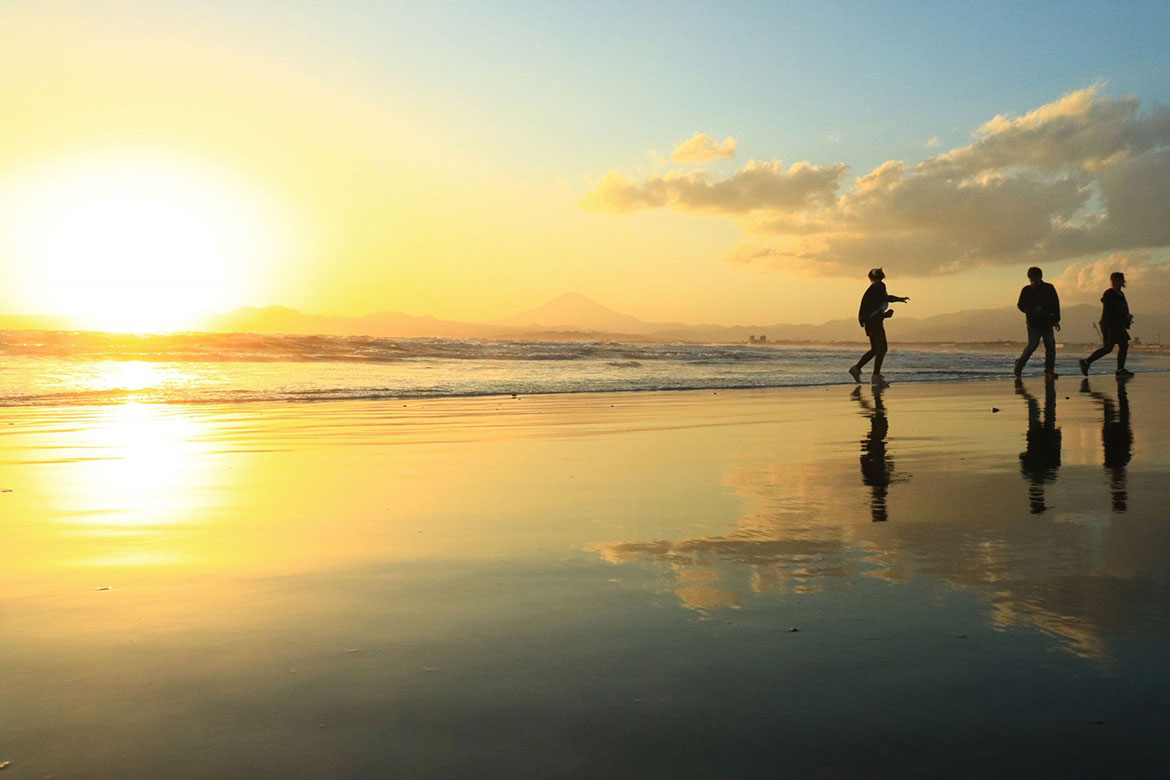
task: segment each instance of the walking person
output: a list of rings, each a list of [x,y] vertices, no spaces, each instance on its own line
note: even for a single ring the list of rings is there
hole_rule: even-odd
[[[874,363],[871,381],[873,385],[884,386],[888,384],[881,373],[884,357],[888,350],[888,345],[884,328],[884,320],[893,316],[894,312],[889,309],[889,304],[895,302],[908,302],[910,297],[901,297],[888,294],[884,281],[885,275],[882,268],[874,268],[867,273],[871,283],[861,299],[858,318],[869,339],[870,348],[848,372],[856,383],[860,383],[861,369],[872,359]]]
[[[1126,370],[1125,365],[1130,337],[1127,331],[1133,320],[1122,288],[1127,286],[1123,272],[1115,272],[1110,275],[1111,288],[1105,290],[1101,300],[1103,307],[1100,323],[1103,346],[1094,352],[1088,358],[1079,360],[1080,372],[1087,377],[1092,363],[1112,351],[1115,345],[1118,349],[1116,376],[1124,378],[1133,376],[1133,372]]]
[[[1061,318],[1059,298],[1054,286],[1042,279],[1042,270],[1037,267],[1031,267],[1026,271],[1030,283],[1022,288],[1018,299],[1017,308],[1026,315],[1028,342],[1023,351],[1014,363],[1014,375],[1019,378],[1026,363],[1042,339],[1045,350],[1045,368],[1044,372],[1046,380],[1054,380],[1059,376],[1055,371],[1055,340],[1054,331],[1059,331]]]

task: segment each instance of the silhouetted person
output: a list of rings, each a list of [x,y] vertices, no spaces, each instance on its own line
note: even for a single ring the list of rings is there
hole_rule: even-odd
[[[872,359],[874,364],[871,382],[876,386],[887,384],[881,373],[881,369],[888,346],[884,326],[884,320],[893,316],[894,312],[888,308],[891,302],[908,302],[910,297],[901,297],[888,294],[884,282],[885,274],[881,268],[874,268],[867,273],[871,283],[861,299],[858,318],[869,339],[870,348],[848,372],[855,382],[860,382],[861,369]]]
[[[872,492],[871,503],[872,521],[881,522],[888,520],[887,501],[888,488],[892,481],[893,461],[886,451],[886,440],[888,433],[888,422],[884,405],[881,397],[882,389],[881,385],[873,385],[873,404],[871,405],[862,397],[860,388],[854,388],[853,396],[862,406],[864,415],[870,420],[870,430],[868,436],[860,442],[861,451],[860,462],[863,484],[870,487]]]
[[[1030,283],[1021,289],[1017,305],[1018,309],[1025,314],[1028,339],[1027,345],[1014,363],[1014,375],[1019,378],[1026,363],[1042,339],[1045,350],[1045,377],[1049,380],[1057,378],[1055,370],[1055,340],[1054,331],[1059,331],[1061,318],[1059,298],[1054,286],[1042,280],[1042,270],[1037,267],[1031,267],[1026,271]]]
[[[1026,450],[1019,454],[1021,473],[1029,482],[1028,494],[1031,514],[1039,514],[1046,511],[1044,485],[1055,481],[1061,462],[1062,431],[1056,426],[1056,393],[1054,384],[1046,381],[1043,417],[1038,400],[1026,390],[1021,379],[1016,379],[1016,393],[1025,397],[1028,410],[1028,429],[1026,435]]]
[[[1134,376],[1125,367],[1130,337],[1127,331],[1133,320],[1122,288],[1126,286],[1124,274],[1120,272],[1115,272],[1110,275],[1111,287],[1105,291],[1101,299],[1103,307],[1100,323],[1103,345],[1087,358],[1079,361],[1081,373],[1087,377],[1092,363],[1112,351],[1115,345],[1118,349],[1116,376],[1121,377]]]
[[[1085,378],[1082,382],[1081,392],[1088,392],[1102,403],[1103,415],[1102,440],[1104,455],[1103,464],[1109,476],[1112,510],[1118,512],[1125,512],[1127,508],[1126,468],[1132,458],[1133,436],[1130,418],[1127,390],[1124,382],[1117,382],[1117,403],[1104,393],[1092,392],[1089,386],[1089,380]]]

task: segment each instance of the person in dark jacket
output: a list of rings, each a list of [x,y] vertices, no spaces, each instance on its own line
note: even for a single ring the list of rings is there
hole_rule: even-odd
[[[894,312],[889,309],[889,304],[895,302],[908,302],[910,297],[901,297],[888,294],[884,282],[885,275],[882,268],[874,268],[869,271],[868,276],[871,283],[862,298],[859,309],[859,324],[864,328],[870,343],[870,348],[848,372],[855,382],[860,382],[861,369],[872,359],[874,360],[872,379],[874,385],[888,385],[880,372],[888,346],[884,328],[884,320],[893,316]]]
[[[1125,378],[1134,375],[1124,367],[1128,351],[1129,338],[1128,330],[1133,320],[1122,288],[1127,286],[1123,272],[1113,272],[1110,277],[1111,287],[1105,291],[1101,299],[1103,310],[1099,324],[1104,344],[1087,358],[1079,361],[1081,373],[1087,377],[1092,363],[1112,351],[1114,346],[1118,347],[1116,376]]]
[[[1059,331],[1061,318],[1059,298],[1055,288],[1052,284],[1043,281],[1041,268],[1031,267],[1026,271],[1030,283],[1021,290],[1017,304],[1018,309],[1025,314],[1028,338],[1028,342],[1021,354],[1014,363],[1014,375],[1019,377],[1026,363],[1042,339],[1045,349],[1045,379],[1052,380],[1058,376],[1055,370],[1055,340],[1054,331]]]

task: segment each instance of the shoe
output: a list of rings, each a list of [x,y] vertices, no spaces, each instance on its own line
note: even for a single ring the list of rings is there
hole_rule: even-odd
[[[1023,363],[1018,359],[1013,362],[1013,373],[1015,377],[1020,377],[1022,373]]]
[[[1051,371],[1045,370],[1044,376],[1046,381],[1050,381],[1059,378],[1059,374],[1055,371]]]
[[[1126,377],[1126,378],[1134,376],[1134,373],[1126,369],[1123,368],[1116,370],[1115,375],[1118,377]]]
[[[1082,375],[1087,377],[1089,372],[1089,367],[1090,365],[1087,359],[1079,359],[1078,364]]]
[[[860,375],[861,371],[859,367],[854,366],[850,368],[849,367],[848,372],[853,379],[856,384],[861,382]]]
[[[871,384],[876,387],[889,387],[889,382],[885,379],[883,375],[875,373],[871,379]]]

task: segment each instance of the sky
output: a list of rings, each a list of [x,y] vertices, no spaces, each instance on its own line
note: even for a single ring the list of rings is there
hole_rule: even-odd
[[[275,303],[325,315],[394,311],[462,320],[502,318],[572,290],[644,320],[742,324],[827,321],[851,314],[872,266],[884,266],[890,292],[910,296],[913,316],[1013,304],[1029,265],[1039,264],[1069,302],[1095,302],[1113,269],[1126,270],[1134,310],[1170,304],[1170,7],[1163,3],[832,3],[306,2],[4,1],[0,9],[0,314],[65,313],[81,326],[135,329],[189,327],[196,312]]]

